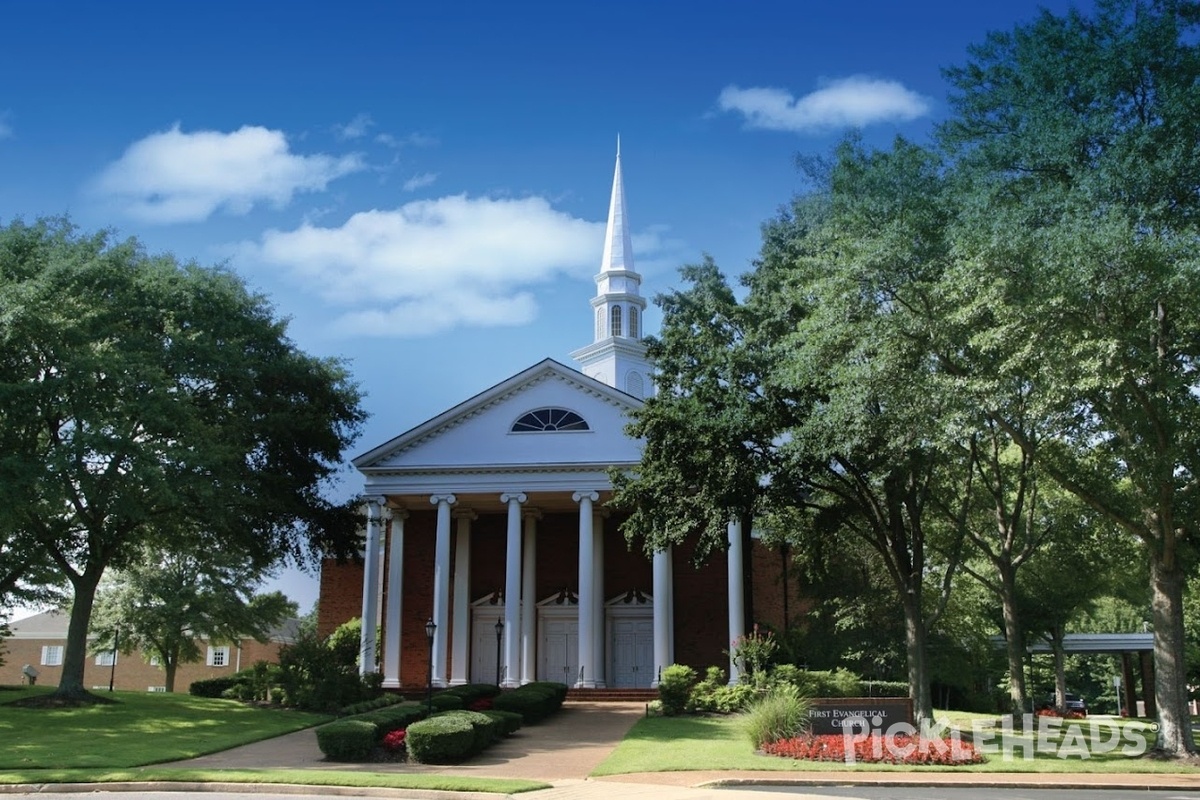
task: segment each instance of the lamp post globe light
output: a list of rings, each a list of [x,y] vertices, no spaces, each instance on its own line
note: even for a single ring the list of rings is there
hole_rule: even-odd
[[[434,638],[437,627],[436,623],[430,617],[425,626],[425,630],[429,645],[428,668],[427,691],[427,715],[432,715],[432,674],[433,650]]]
[[[503,684],[501,672],[501,645],[504,629],[504,621],[502,617],[499,617],[495,625],[496,639],[496,682],[497,688]]]

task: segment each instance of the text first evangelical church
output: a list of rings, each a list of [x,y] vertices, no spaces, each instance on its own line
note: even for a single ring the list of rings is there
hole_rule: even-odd
[[[385,688],[425,687],[430,668],[434,687],[484,682],[515,686],[537,680],[559,681],[578,688],[645,689],[656,687],[660,670],[673,663],[724,667],[736,676],[727,651],[754,621],[780,626],[780,560],[731,523],[728,550],[696,568],[690,548],[669,548],[650,557],[627,544],[619,528],[623,516],[605,507],[612,494],[608,468],[634,469],[640,459],[641,442],[625,435],[627,417],[653,389],[640,326],[646,304],[635,269],[618,151],[602,261],[591,306],[595,322],[594,342],[571,353],[579,369],[546,359],[354,459],[364,478],[368,517],[364,563],[322,565],[318,629],[323,635],[355,616],[363,618],[363,672],[381,672]]]

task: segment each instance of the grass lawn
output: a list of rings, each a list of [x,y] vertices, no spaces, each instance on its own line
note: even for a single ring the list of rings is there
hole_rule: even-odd
[[[998,755],[989,755],[986,763],[966,766],[902,766],[882,764],[859,764],[852,767],[842,762],[803,761],[756,754],[738,715],[649,717],[639,720],[612,754],[593,771],[594,776],[647,772],[721,770],[790,771],[921,771],[1103,773],[1194,772],[1196,768],[1150,758],[1125,756],[1117,752],[1097,754],[1086,760],[1077,756],[1061,758],[1053,754],[1031,752],[1032,759],[1026,761],[1018,748],[1016,759],[1007,760]],[[1154,739],[1147,722],[1106,719],[1098,721],[1105,725],[1133,726],[1145,731],[1151,746]],[[1090,730],[1086,722],[1079,729],[1080,735],[1087,736]],[[969,719],[956,719],[957,724],[970,728]],[[1101,739],[1110,737],[1112,728],[1105,727]],[[1063,736],[1051,740],[1061,745]]]
[[[184,694],[113,692],[115,703],[69,708],[23,708],[11,706],[11,702],[28,696],[53,692],[53,687],[0,687],[0,784],[137,781],[184,781],[326,785],[511,793],[549,788],[541,782],[371,772],[369,765],[341,770],[203,770],[151,766],[194,757],[304,729],[330,720],[331,716],[287,710],[257,708],[229,700],[200,698]]]

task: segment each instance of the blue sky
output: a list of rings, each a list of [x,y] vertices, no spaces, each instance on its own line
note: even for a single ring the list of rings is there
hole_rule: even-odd
[[[647,297],[676,285],[676,268],[710,253],[729,276],[748,270],[759,245],[759,225],[805,186],[793,165],[797,154],[825,154],[852,127],[881,147],[899,133],[923,141],[948,110],[941,68],[963,63],[969,45],[1034,17],[1041,6],[1061,14],[1068,2],[799,2],[616,2],[276,3],[46,2],[4,4],[5,43],[0,54],[0,222],[66,214],[85,231],[106,228],[141,239],[148,250],[232,268],[291,320],[291,337],[309,353],[344,358],[364,391],[370,419],[353,457],[547,356],[572,365],[568,352],[591,341],[591,311],[618,134],[638,271]],[[281,586],[307,610],[316,598],[315,578],[288,574]],[[348,466],[339,492],[356,492],[358,483]],[[659,316],[650,311],[645,326],[653,333]]]

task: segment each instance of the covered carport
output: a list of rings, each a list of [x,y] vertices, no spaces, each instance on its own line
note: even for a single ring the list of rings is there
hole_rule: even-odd
[[[1140,716],[1155,717],[1156,713],[1154,689],[1153,633],[1089,634],[1066,634],[1063,639],[1063,649],[1065,653],[1086,654],[1108,654],[1120,656],[1122,671],[1122,707],[1131,716],[1139,715],[1137,711],[1136,677],[1140,675],[1144,713]],[[1028,650],[1032,653],[1052,653],[1051,643],[1043,639],[1029,645]],[[1138,662],[1135,672],[1134,661],[1135,654]]]

